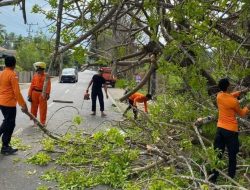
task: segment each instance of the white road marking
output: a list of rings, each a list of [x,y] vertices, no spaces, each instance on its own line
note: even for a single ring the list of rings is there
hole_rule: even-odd
[[[66,95],[69,91],[69,89],[68,89],[65,91]]]
[[[54,103],[53,102],[49,104],[48,107],[51,107]]]

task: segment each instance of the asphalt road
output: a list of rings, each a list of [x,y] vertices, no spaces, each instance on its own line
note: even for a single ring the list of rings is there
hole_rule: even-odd
[[[47,128],[55,133],[64,134],[69,129],[73,116],[79,114],[83,118],[84,122],[78,127],[85,130],[87,132],[94,132],[98,130],[105,130],[112,120],[120,120],[122,116],[117,107],[114,106],[114,101],[113,101],[120,92],[113,89],[109,89],[110,98],[104,100],[106,117],[100,117],[99,103],[97,103],[97,116],[91,116],[91,101],[89,100],[83,102],[83,95],[91,78],[95,72],[91,71],[85,71],[83,72],[79,72],[79,79],[78,83],[58,83],[58,81],[55,77],[52,81],[52,88],[51,97],[48,103],[48,114],[47,119],[51,118],[47,124]],[[33,126],[33,122],[25,115],[21,112],[20,107],[18,107],[15,132],[13,136],[21,138],[25,145],[29,145],[32,147],[25,151],[20,151],[15,155],[8,156],[0,155],[0,190],[34,190],[42,184],[48,185],[52,187],[52,189],[57,189],[53,183],[47,183],[39,179],[39,176],[51,166],[41,167],[25,163],[26,158],[30,157],[34,153],[38,152],[41,148],[38,142],[45,136],[40,129]],[[73,101],[73,104],[65,103],[57,103],[52,101],[55,100],[62,100]],[[22,90],[22,94],[26,99],[28,88]],[[108,188],[101,186],[94,189],[106,189]],[[3,119],[2,114],[0,114],[0,120]],[[70,129],[74,131],[74,128]]]

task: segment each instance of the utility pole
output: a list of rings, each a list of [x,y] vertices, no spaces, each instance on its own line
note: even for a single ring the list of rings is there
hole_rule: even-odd
[[[59,63],[60,61],[59,66],[59,80],[60,82],[61,73],[62,75],[63,63],[63,57],[64,53],[61,53],[60,56]]]
[[[28,25],[28,31],[27,29],[28,34],[28,38],[31,39],[31,32],[32,32],[34,31],[30,28],[33,27],[31,26],[38,25],[38,23],[36,24],[31,23],[26,25]]]

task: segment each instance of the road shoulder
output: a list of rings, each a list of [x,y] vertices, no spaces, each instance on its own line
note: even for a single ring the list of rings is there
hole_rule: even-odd
[[[124,89],[116,88],[108,88],[108,94],[110,98],[110,99],[115,106],[116,106],[119,111],[119,112],[123,113],[127,106],[128,105],[124,103],[119,101],[119,99],[123,96],[125,91]]]

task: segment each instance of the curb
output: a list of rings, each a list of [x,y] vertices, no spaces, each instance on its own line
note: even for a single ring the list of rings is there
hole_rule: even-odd
[[[120,113],[122,113],[126,110],[127,106],[128,105],[123,102],[120,102],[119,99],[121,97],[124,95],[124,89],[116,88],[112,88],[112,90],[108,90],[108,94],[110,98],[110,99],[112,102],[117,108]]]
[[[118,102],[116,102],[112,96],[109,92],[110,91],[107,92],[109,97],[113,104],[117,107],[119,112],[122,113],[123,112],[119,105],[118,106]]]

